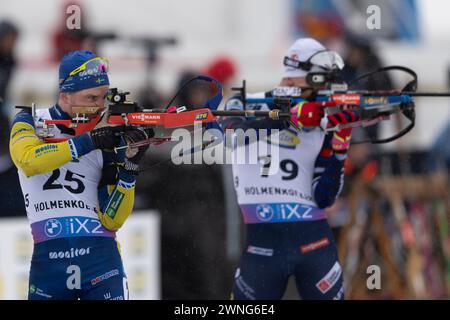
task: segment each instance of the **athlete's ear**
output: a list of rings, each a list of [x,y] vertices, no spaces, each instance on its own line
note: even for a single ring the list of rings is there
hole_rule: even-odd
[[[62,109],[64,111],[69,114],[72,114],[71,110],[71,106],[72,106],[74,101],[74,97],[72,92],[62,92],[64,93],[59,93],[59,98],[58,103]]]
[[[70,104],[69,95],[69,93],[64,92],[60,92],[59,95],[59,104],[62,105],[66,105]]]

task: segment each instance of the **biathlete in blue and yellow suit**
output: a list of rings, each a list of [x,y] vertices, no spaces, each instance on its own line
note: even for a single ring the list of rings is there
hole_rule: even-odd
[[[64,55],[59,68],[60,90],[58,103],[50,108],[37,110],[35,119],[28,111],[21,111],[15,116],[10,137],[10,154],[17,168],[34,243],[29,280],[29,299],[114,299],[119,300],[128,299],[127,281],[123,266],[115,233],[124,223],[133,210],[136,177],[138,172],[138,162],[148,147],[115,153],[113,148],[126,143],[113,127],[99,124],[90,132],[75,137],[73,130],[61,125],[49,129],[54,138],[66,138],[64,142],[46,143],[39,138],[42,128],[42,121],[49,119],[70,119],[75,116],[71,107],[80,106],[97,107],[96,117],[105,110],[105,101],[109,86],[107,60],[97,57],[90,51],[75,51]],[[147,138],[145,133],[133,128],[127,135],[133,142]]]
[[[343,129],[334,133],[326,133],[318,125],[333,126],[355,121],[357,115],[348,109],[331,116],[324,116],[324,110],[313,103],[297,104],[292,110],[292,120],[301,127],[300,132],[288,126],[285,121],[263,120],[233,117],[222,117],[219,121],[222,129],[270,129],[271,134],[265,142],[261,137],[258,142],[258,146],[267,145],[261,150],[273,150],[273,146],[278,146],[278,155],[275,159],[272,153],[258,155],[260,164],[233,164],[233,181],[246,229],[246,242],[239,266],[235,274],[232,298],[241,300],[252,299],[282,299],[290,276],[294,276],[299,295],[304,299],[344,299],[342,268],[339,261],[335,242],[324,209],[332,205],[343,186],[343,167],[350,141],[351,129]],[[306,79],[309,72],[326,73],[332,69],[343,67],[343,62],[337,53],[327,50],[314,39],[304,38],[296,41],[290,48],[284,61],[285,66],[284,75],[280,86],[274,91],[249,94],[245,97],[238,95],[229,99],[224,107],[228,110],[243,110],[245,98],[265,99],[278,95],[289,96],[291,90],[301,88],[304,99],[315,92]],[[274,107],[269,104],[247,102],[246,110],[269,110]],[[278,129],[278,139],[274,140],[274,129]],[[247,146],[236,146],[236,152]]]

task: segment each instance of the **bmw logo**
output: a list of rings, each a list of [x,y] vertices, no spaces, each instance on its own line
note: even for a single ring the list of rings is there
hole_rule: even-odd
[[[58,220],[54,219],[49,219],[45,224],[44,230],[46,235],[49,237],[53,237],[57,236],[61,233],[62,229],[61,223]]]
[[[273,209],[271,206],[267,205],[258,205],[256,208],[256,213],[258,218],[263,221],[270,221],[273,217]]]

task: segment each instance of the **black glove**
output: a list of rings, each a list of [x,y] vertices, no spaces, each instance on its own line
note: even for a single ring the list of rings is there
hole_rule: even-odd
[[[125,158],[125,162],[124,169],[130,173],[138,176],[139,168],[138,163],[142,158],[149,147],[149,144],[143,146],[128,148],[126,149]],[[126,128],[125,130],[124,137],[128,144],[139,142],[145,140],[149,138],[148,134],[143,130],[139,128]]]
[[[121,133],[123,129],[119,126],[106,126],[102,127],[92,130],[90,133],[91,138],[96,148],[107,151],[112,151],[116,147],[120,145]]]

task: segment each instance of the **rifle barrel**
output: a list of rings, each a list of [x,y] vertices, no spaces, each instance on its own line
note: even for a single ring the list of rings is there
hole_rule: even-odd
[[[406,94],[411,96],[415,96],[422,97],[420,96],[427,97],[450,97],[450,92],[411,92]],[[406,93],[401,93],[404,94]]]
[[[292,113],[288,112],[284,112],[278,109],[274,109],[270,111],[252,110],[215,110],[211,111],[214,116],[231,116],[254,117],[260,117],[274,119],[274,120],[281,119],[290,119]]]
[[[391,91],[373,91],[369,92],[362,92],[361,95],[366,97],[367,96],[393,96],[406,95],[414,97],[450,97],[450,92],[411,92]],[[357,91],[354,93],[358,93]]]

